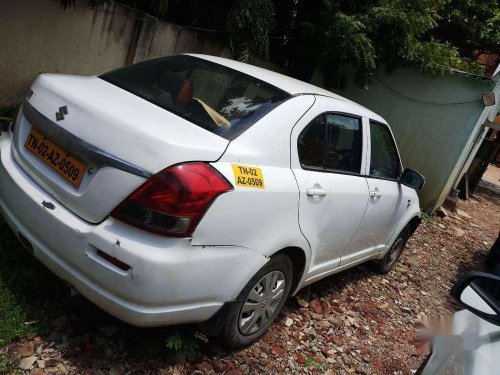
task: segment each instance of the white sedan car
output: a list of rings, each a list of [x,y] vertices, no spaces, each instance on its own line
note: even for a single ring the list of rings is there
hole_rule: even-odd
[[[421,218],[416,189],[423,187],[423,176],[410,169],[404,171],[390,128],[382,117],[355,103],[318,87],[260,68],[222,58],[200,55],[177,55],[136,64],[95,77],[43,74],[34,81],[11,128],[0,135],[0,211],[23,245],[45,265],[99,307],[122,320],[136,326],[157,326],[208,321],[205,325],[231,346],[245,346],[262,336],[278,314],[287,297],[314,281],[369,260],[377,261],[382,273],[391,270]]]

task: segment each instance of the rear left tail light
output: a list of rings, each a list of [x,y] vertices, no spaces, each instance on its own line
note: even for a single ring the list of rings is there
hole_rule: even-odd
[[[221,194],[232,190],[231,184],[216,170],[208,164],[199,162],[181,164],[166,168],[153,176],[135,191],[111,212],[111,216],[128,224],[159,234],[172,237],[187,237],[191,235],[204,214],[215,198]]]

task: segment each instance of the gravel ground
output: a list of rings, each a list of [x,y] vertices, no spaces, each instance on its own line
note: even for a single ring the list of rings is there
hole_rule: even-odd
[[[0,354],[15,367],[21,366],[28,369],[25,374],[66,374],[70,373],[97,374],[176,374],[209,373],[241,374],[246,373],[411,374],[419,367],[425,356],[415,348],[415,326],[418,315],[437,316],[449,315],[459,308],[448,294],[454,281],[467,271],[483,269],[485,256],[498,234],[500,219],[500,196],[493,184],[481,183],[473,199],[460,203],[458,212],[442,218],[434,217],[426,219],[409,242],[395,270],[385,276],[377,275],[368,264],[329,277],[301,291],[297,297],[289,299],[277,322],[266,336],[253,346],[238,352],[227,352],[215,341],[204,342],[192,334],[197,329],[191,326],[160,329],[136,329],[119,322],[96,308],[84,299],[50,295],[50,315],[47,311],[47,301],[39,301],[36,291],[27,293],[30,299],[25,306],[29,310],[31,319],[44,314],[52,316],[46,327],[33,334],[15,340],[0,350]],[[178,335],[191,338],[186,347],[191,348],[190,361],[183,361],[183,351],[176,353],[166,347]],[[38,324],[36,320],[27,324]],[[37,280],[43,286],[44,280]]]

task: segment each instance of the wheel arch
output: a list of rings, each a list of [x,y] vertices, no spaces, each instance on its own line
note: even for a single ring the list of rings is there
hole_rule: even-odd
[[[412,236],[420,224],[422,220],[422,219],[419,215],[412,217],[408,223],[405,227],[408,226],[410,227],[410,237]]]
[[[387,243],[385,248],[379,255],[376,259],[382,259],[391,247],[393,243],[399,235],[405,228],[409,227],[410,232],[409,233],[408,239],[411,237],[418,227],[421,222],[421,216],[419,212],[412,215],[408,218],[405,218],[405,220],[401,220],[400,224],[393,233],[390,239]]]
[[[271,256],[278,254],[284,254],[288,256],[292,262],[293,268],[293,279],[292,284],[289,297],[295,295],[298,289],[301,284],[305,274],[307,261],[307,257],[306,253],[302,248],[294,246],[290,246],[282,249],[278,251]]]

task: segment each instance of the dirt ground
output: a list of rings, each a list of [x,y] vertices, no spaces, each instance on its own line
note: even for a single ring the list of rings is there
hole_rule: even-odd
[[[35,361],[26,374],[133,374],[176,374],[209,373],[241,374],[245,373],[410,374],[414,373],[425,357],[415,346],[415,326],[417,315],[438,316],[448,315],[460,309],[448,294],[451,286],[461,275],[470,270],[484,270],[485,256],[498,235],[500,220],[500,170],[490,166],[486,178],[481,183],[472,199],[460,203],[458,211],[443,218],[435,216],[425,219],[409,243],[396,268],[386,276],[377,275],[368,264],[329,277],[300,292],[296,298],[289,299],[278,321],[264,338],[249,348],[235,352],[226,351],[212,339],[207,343],[195,342],[192,361],[183,361],[182,356],[167,348],[167,342],[176,332],[191,337],[196,327],[177,327],[162,329],[136,329],[119,322],[96,308],[84,299],[49,295],[52,317],[46,329],[15,340],[0,350],[1,354],[15,367],[24,360]],[[32,311],[29,316],[36,321],[38,315],[46,314],[47,301],[39,298],[35,287],[24,306]],[[41,285],[46,281],[38,280]]]

